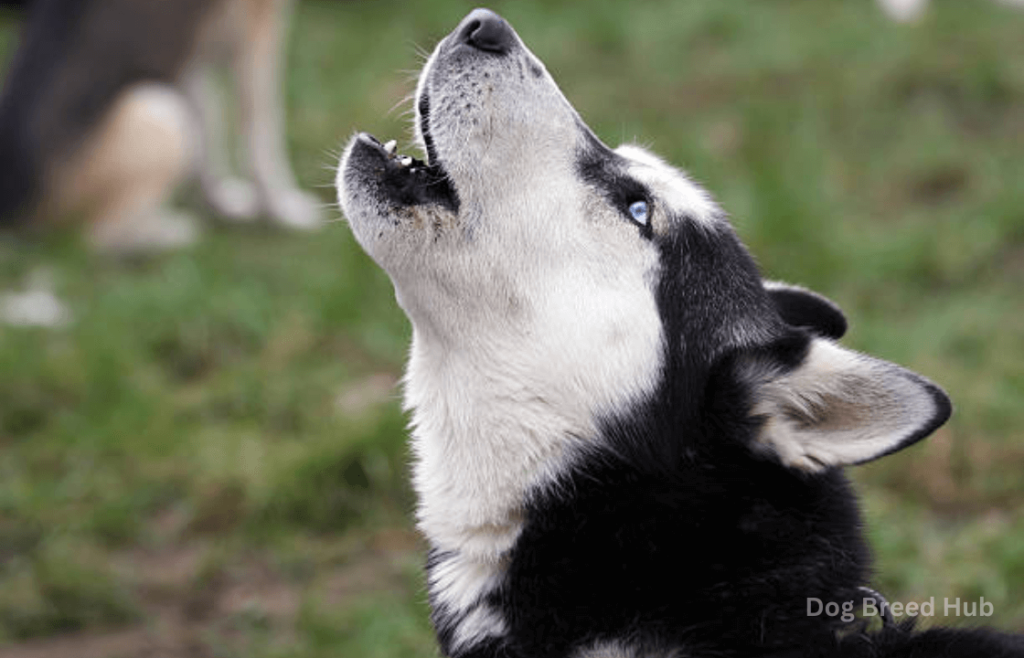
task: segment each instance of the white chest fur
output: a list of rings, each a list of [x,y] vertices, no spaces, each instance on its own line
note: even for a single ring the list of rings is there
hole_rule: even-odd
[[[653,298],[642,281],[642,272],[634,272],[637,295],[624,295],[606,282],[591,285],[578,280],[549,281],[548,291],[561,287],[579,288],[573,295],[538,293],[526,315],[530,319],[520,326],[490,327],[479,333],[443,341],[426,332],[416,331],[406,379],[406,404],[413,412],[414,485],[419,497],[418,525],[433,545],[441,551],[462,553],[479,561],[497,561],[513,545],[521,529],[524,505],[531,489],[555,485],[574,454],[597,436],[597,420],[643,397],[655,386],[661,365],[661,326]],[[558,299],[579,299],[579,305],[554,302]]]

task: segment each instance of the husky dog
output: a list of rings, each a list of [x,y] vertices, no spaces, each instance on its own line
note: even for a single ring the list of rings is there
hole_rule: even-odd
[[[908,447],[940,426],[951,414],[947,395],[920,375],[837,345],[847,325],[837,306],[807,290],[765,282],[714,200],[686,176],[638,146],[609,149],[588,129],[540,62],[499,15],[476,9],[438,45],[425,66],[416,91],[416,134],[427,160],[399,155],[395,144],[358,133],[344,151],[337,180],[340,203],[360,244],[389,275],[415,331],[404,391],[413,416],[414,483],[419,497],[418,524],[430,544],[427,572],[433,620],[444,655],[456,658],[657,658],[699,656],[1024,656],[1024,640],[990,631],[933,630],[914,634],[908,625],[849,623],[837,616],[808,615],[808,601],[858,605],[877,594],[865,588],[870,563],[854,493],[840,469]]]
[[[30,4],[21,46],[14,56],[0,103],[0,224],[76,215],[88,221],[90,241],[100,249],[129,250],[171,247],[193,241],[196,227],[188,218],[163,207],[178,181],[189,171],[197,151],[200,184],[214,212],[239,221],[263,215],[283,225],[307,229],[318,224],[318,202],[297,189],[284,149],[278,79],[281,38],[292,2],[286,0],[37,0]],[[229,61],[237,89],[239,115],[251,183],[224,176],[210,66]]]

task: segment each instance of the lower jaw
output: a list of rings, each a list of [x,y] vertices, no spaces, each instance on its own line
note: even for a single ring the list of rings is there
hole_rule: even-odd
[[[447,174],[441,166],[429,164],[413,157],[396,153],[396,144],[394,140],[383,143],[371,135],[364,133],[355,138],[362,141],[356,148],[372,149],[371,153],[363,157],[377,158],[377,167],[382,167],[376,174],[385,197],[401,206],[437,205],[454,212],[458,211],[459,203],[458,196],[448,179]]]

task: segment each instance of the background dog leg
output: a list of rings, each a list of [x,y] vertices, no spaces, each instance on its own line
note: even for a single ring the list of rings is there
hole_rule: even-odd
[[[311,229],[319,225],[321,204],[317,198],[298,189],[288,161],[284,140],[282,88],[280,83],[282,44],[292,4],[291,0],[250,0],[245,7],[245,31],[236,55],[236,68],[241,116],[248,162],[266,214],[277,223],[294,228]]]
[[[227,220],[248,222],[256,218],[260,212],[258,192],[253,184],[240,178],[229,176],[223,112],[223,90],[219,89],[208,68],[200,68],[187,74],[184,86],[190,102],[198,118],[195,135],[197,151],[196,166],[198,179],[205,201],[218,216]]]
[[[188,169],[192,150],[191,137],[193,120],[186,101],[180,93],[168,86],[156,84],[141,84],[128,90],[117,100],[97,133],[58,174],[55,187],[64,210],[85,215],[89,225],[87,239],[97,250],[122,253],[169,249],[189,244],[197,238],[197,226],[190,216],[162,207]]]

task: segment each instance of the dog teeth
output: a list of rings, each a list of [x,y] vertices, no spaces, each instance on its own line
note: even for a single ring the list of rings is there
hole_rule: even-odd
[[[413,160],[410,156],[403,156],[398,160],[402,167],[407,167],[412,164]]]
[[[390,140],[383,145],[383,149],[390,154],[394,154],[397,144],[397,140]]]

